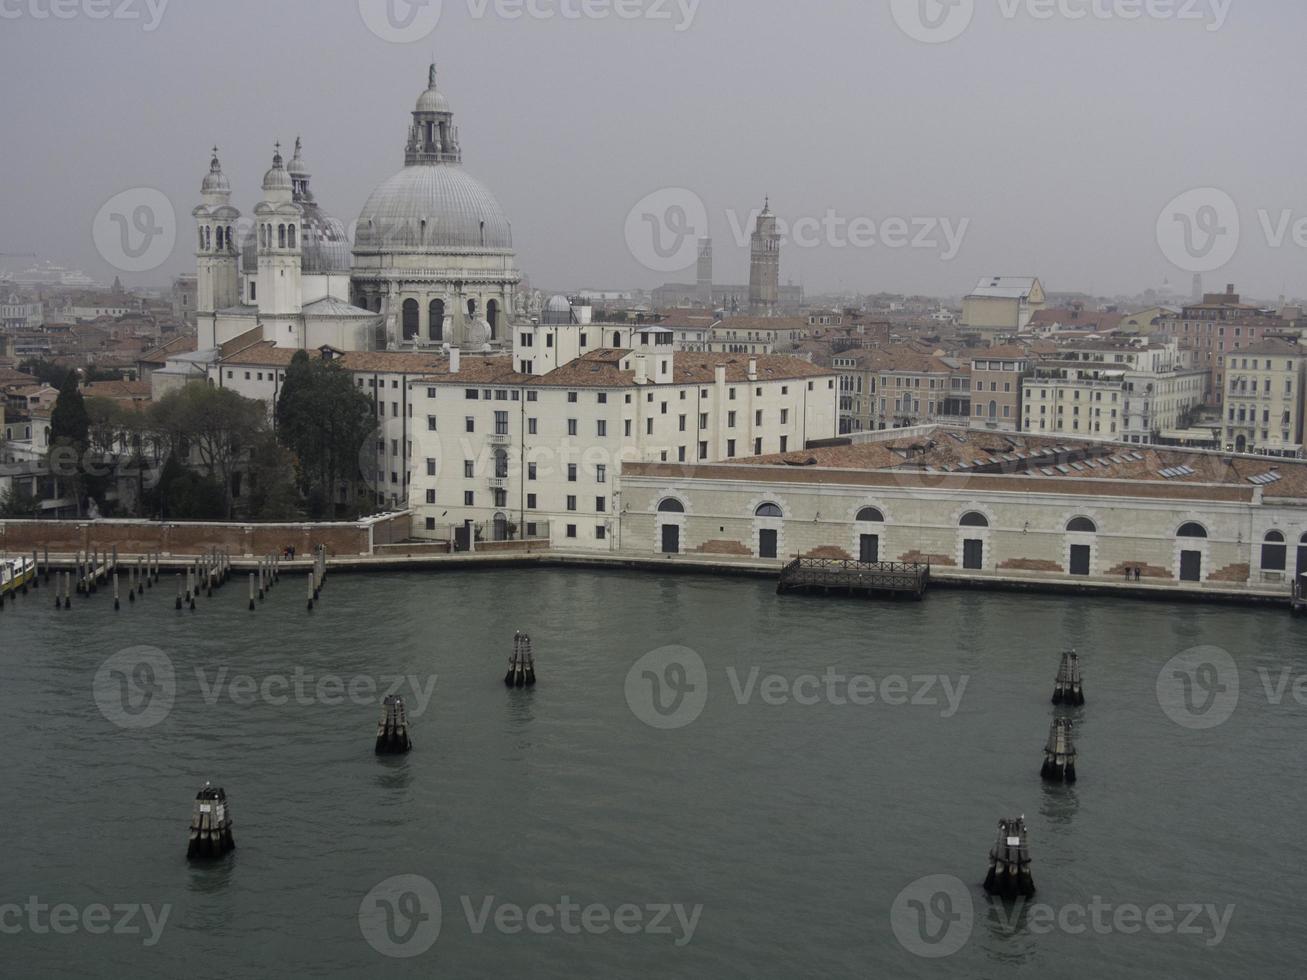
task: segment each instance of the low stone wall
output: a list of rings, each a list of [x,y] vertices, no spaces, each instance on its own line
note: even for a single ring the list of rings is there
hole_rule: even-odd
[[[374,518],[350,524],[263,524],[124,521],[0,521],[0,551],[12,554],[30,554],[33,550],[55,554],[118,549],[120,554],[194,555],[213,549],[226,551],[237,557],[279,553],[292,546],[300,555],[308,555],[316,544],[325,546],[329,555],[370,555],[376,553],[378,545],[407,537],[410,518],[407,512]]]

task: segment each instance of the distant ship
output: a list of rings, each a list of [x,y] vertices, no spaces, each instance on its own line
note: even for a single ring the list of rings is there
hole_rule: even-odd
[[[24,286],[47,285],[56,285],[68,287],[76,287],[93,288],[102,285],[80,270],[71,270],[47,261],[33,266],[21,272],[5,277],[15,284]]]

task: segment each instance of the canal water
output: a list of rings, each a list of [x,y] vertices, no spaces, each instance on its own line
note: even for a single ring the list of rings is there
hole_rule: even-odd
[[[525,570],[434,575],[333,576],[311,616],[297,576],[248,613],[243,583],[178,614],[168,583],[116,614],[105,593],[56,613],[49,587],[8,604],[0,619],[0,829],[0,977],[717,977],[1206,978],[1298,976],[1307,953],[1304,747],[1307,743],[1307,625],[1278,610],[937,591],[921,604],[778,598],[767,581]],[[1059,654],[1073,646],[1082,656],[1088,705],[1074,712],[1080,780],[1073,788],[1044,786],[1039,777]],[[1026,815],[1039,894],[1025,908],[990,901],[980,887],[999,818]],[[189,866],[184,856],[192,802],[206,780],[227,789],[238,850],[215,866]],[[378,697],[398,679],[414,718],[415,751],[396,761],[374,757]],[[508,692],[502,682],[515,628],[530,632],[539,661],[539,686]]]

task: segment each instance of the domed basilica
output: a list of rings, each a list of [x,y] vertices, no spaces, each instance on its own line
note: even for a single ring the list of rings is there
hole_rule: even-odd
[[[243,228],[216,150],[202,186],[202,202],[193,212],[198,227],[197,314],[200,350],[213,349],[255,330],[279,347],[350,350],[421,350],[450,346],[473,352],[508,343],[508,320],[521,300],[510,224],[494,196],[462,167],[462,150],[449,101],[437,86],[435,65],[431,66],[427,89],[419,96],[409,129],[404,168],[374,189],[357,221],[352,251],[344,225],[315,201],[300,140],[288,166],[277,147],[251,227]]]

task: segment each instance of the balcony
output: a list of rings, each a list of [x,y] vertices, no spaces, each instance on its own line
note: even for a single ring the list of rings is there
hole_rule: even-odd
[[[488,441],[490,445],[497,446],[509,446],[511,443],[511,435],[507,432],[495,432],[488,435]]]
[[[507,477],[492,476],[488,478],[488,485],[491,490],[507,490],[509,481]]]

